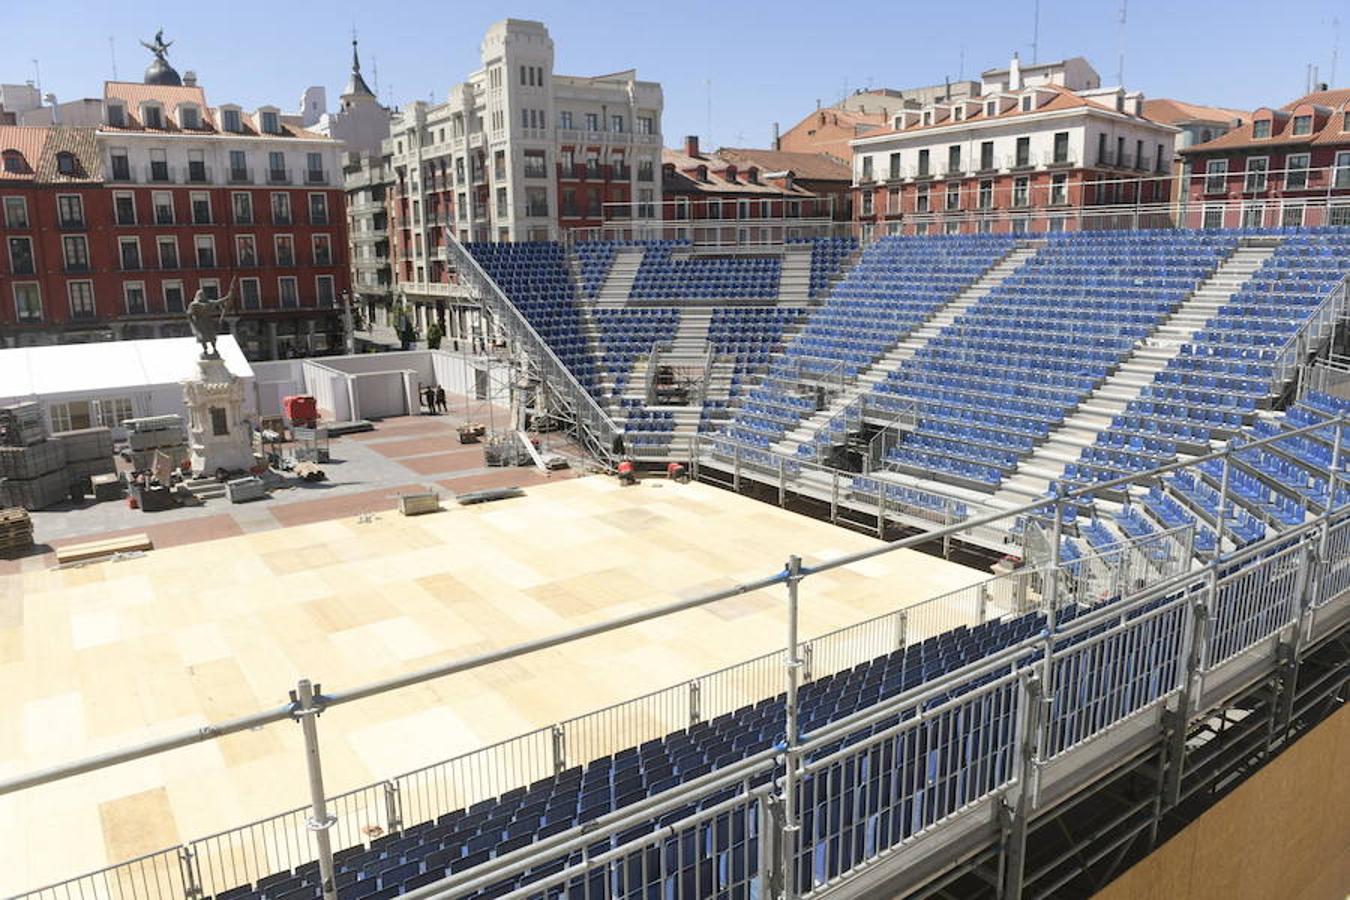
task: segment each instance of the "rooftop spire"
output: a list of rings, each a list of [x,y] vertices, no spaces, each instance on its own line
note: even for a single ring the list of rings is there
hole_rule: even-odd
[[[350,78],[344,92],[344,96],[363,95],[374,96],[361,74],[358,50],[358,43],[354,28],[353,27],[352,48],[352,69]]]

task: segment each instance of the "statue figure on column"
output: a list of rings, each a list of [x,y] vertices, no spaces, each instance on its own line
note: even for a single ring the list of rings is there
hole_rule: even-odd
[[[234,298],[235,280],[232,280],[230,288],[224,296],[214,300],[208,298],[204,290],[199,288],[187,308],[186,314],[194,336],[201,346],[203,359],[220,358],[215,344],[219,328],[223,321],[226,310]]]

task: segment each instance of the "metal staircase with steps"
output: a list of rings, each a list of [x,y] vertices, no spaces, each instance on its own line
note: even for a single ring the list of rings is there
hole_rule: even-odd
[[[990,505],[1011,508],[1043,496],[1050,483],[1064,473],[1065,466],[1077,461],[1083,449],[1096,441],[1098,434],[1110,427],[1111,422],[1179,354],[1181,346],[1230,300],[1274,252],[1278,239],[1245,242],[1219,265],[1201,285],[1168,316],[1076,409],[1017,469],[990,498]]]
[[[776,452],[795,454],[798,447],[811,441],[819,430],[860,396],[872,390],[905,361],[913,357],[921,347],[989,293],[1036,253],[1040,244],[1020,243],[986,271],[972,284],[928,318],[924,323],[907,334],[863,371],[822,409],[801,421],[796,428],[771,447]]]

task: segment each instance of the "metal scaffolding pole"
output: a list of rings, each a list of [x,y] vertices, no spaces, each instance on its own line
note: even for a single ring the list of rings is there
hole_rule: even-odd
[[[315,702],[316,692],[308,679],[301,679],[297,685],[296,698],[298,706],[294,714],[301,724],[306,750],[306,761],[311,799],[311,815],[306,825],[315,835],[322,888],[323,900],[337,900],[333,854],[330,831],[337,819],[327,811],[317,730],[317,718],[323,707]]]
[[[793,858],[799,824],[797,798],[799,726],[798,721],[798,686],[801,664],[798,633],[799,615],[799,584],[802,578],[800,556],[791,555],[786,565],[788,602],[787,609],[787,640],[785,664],[786,686],[785,725],[785,759],[784,772],[782,853],[783,857],[783,897],[788,900],[795,896],[795,883]]]

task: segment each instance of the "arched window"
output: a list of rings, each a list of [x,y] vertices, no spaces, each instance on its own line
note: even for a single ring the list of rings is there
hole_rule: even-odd
[[[61,151],[56,154],[56,160],[58,173],[62,175],[73,176],[77,174],[77,160],[74,154],[67,151]]]
[[[27,170],[26,164],[22,154],[18,151],[13,149],[9,149],[0,154],[3,158],[3,168],[5,172],[15,174],[24,174]]]

